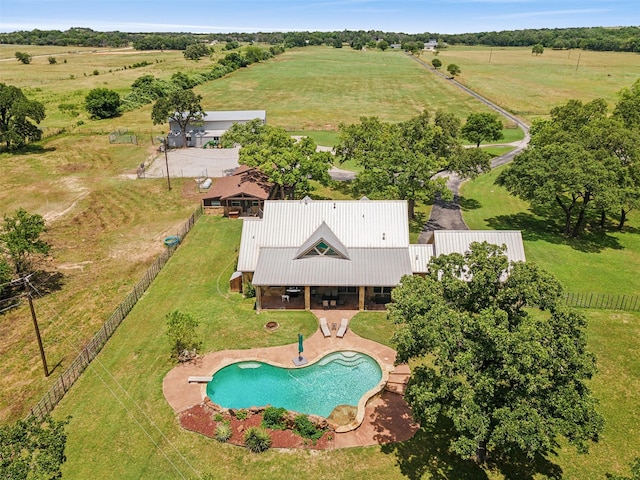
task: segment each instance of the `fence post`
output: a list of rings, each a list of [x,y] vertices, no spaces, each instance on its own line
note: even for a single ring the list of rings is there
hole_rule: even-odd
[[[178,245],[166,249],[160,254],[149,268],[142,279],[135,285],[133,289],[117,307],[94,336],[80,352],[69,366],[52,385],[36,406],[30,409],[29,415],[42,419],[45,415],[50,413],[73,385],[84,370],[98,354],[120,324],[126,317],[167,262]],[[203,209],[201,204],[196,211],[191,215],[181,229],[181,239],[187,234],[200,216],[199,212]],[[68,375],[68,383],[64,379],[64,375]]]

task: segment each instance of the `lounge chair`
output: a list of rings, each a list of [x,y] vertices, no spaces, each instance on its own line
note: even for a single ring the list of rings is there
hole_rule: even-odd
[[[342,318],[340,326],[336,334],[337,338],[343,338],[347,330],[348,326],[348,319],[344,318]]]
[[[331,337],[331,333],[329,328],[327,322],[326,318],[322,317],[324,318],[320,318],[319,322],[320,324],[320,328],[322,332],[324,337]]]

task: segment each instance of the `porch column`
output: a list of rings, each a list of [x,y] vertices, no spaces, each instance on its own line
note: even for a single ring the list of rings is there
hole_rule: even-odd
[[[261,305],[262,287],[258,286],[255,288],[256,300],[256,309],[258,312],[261,311],[262,306]]]
[[[364,286],[360,286],[359,289],[359,310],[361,311],[365,310],[365,291],[366,287]]]
[[[305,286],[304,289],[304,294],[305,310],[310,310],[311,306],[310,286]]]

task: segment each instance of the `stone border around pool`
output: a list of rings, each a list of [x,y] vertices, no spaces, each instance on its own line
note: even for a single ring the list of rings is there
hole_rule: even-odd
[[[327,420],[336,433],[343,433],[354,430],[360,426],[364,419],[366,405],[369,400],[381,392],[386,385],[389,379],[389,372],[381,361],[371,354],[357,350],[349,349],[339,349],[328,352],[326,355],[318,357],[304,365],[299,366],[283,364],[261,357],[248,357],[242,360],[234,360],[229,363],[219,365],[211,374],[212,376],[222,369],[230,365],[241,362],[255,362],[264,363],[276,367],[290,369],[299,369],[308,367],[315,364],[330,354],[340,352],[352,352],[361,353],[369,356],[380,365],[382,377],[379,383],[373,388],[363,394],[358,402],[356,419],[352,422],[346,425],[337,425]],[[207,383],[199,383],[202,400],[208,398],[206,391],[207,387]],[[260,404],[253,407],[265,407]],[[296,349],[298,344],[295,344]]]
[[[241,350],[227,350],[208,353],[195,361],[175,366],[163,379],[163,392],[166,399],[176,414],[202,402],[206,399],[206,383],[188,383],[190,376],[210,377],[221,368],[240,361],[258,361],[285,368],[305,368],[294,366],[292,359],[298,356],[297,343],[287,344],[289,345]],[[364,421],[366,403],[382,392],[389,379],[389,374],[395,370],[396,351],[376,342],[359,337],[349,329],[343,338],[330,337],[325,338],[318,330],[304,342],[304,355],[312,365],[328,354],[339,351],[356,351],[370,356],[379,364],[382,372],[382,378],[378,385],[364,394],[359,401],[356,420],[347,425],[335,426],[336,433],[344,433],[357,429]]]

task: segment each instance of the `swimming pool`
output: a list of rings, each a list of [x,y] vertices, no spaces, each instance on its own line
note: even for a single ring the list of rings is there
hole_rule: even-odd
[[[312,414],[328,417],[337,405],[348,405],[357,406],[363,395],[378,385],[382,378],[382,371],[378,362],[366,354],[349,351],[338,351],[330,354],[311,365],[301,368],[283,368],[256,361],[247,361],[235,363],[223,368],[214,374],[206,389],[207,396],[215,403],[225,408],[244,408],[270,405],[305,414]]]

